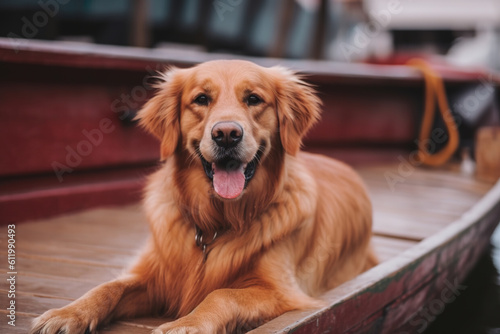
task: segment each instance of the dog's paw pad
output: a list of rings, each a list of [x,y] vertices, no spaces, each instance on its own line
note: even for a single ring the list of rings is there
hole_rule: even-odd
[[[76,314],[66,311],[63,309],[53,309],[55,310],[50,310],[34,320],[30,334],[62,334],[81,333],[90,334],[94,332],[92,328],[96,328],[88,321],[84,320],[84,318]]]

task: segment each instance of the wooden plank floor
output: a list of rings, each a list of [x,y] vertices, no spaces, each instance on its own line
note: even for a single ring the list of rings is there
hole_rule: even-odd
[[[0,281],[0,313],[4,319],[0,323],[0,333],[26,333],[32,319],[50,308],[60,307],[79,297],[93,287],[117,276],[134,257],[146,240],[149,232],[139,204],[125,207],[97,209],[45,220],[17,224],[16,233],[17,279],[16,284],[16,328],[6,324],[8,282],[4,279]],[[362,168],[358,169],[368,186],[374,206],[374,247],[381,261],[394,257],[458,218],[491,188],[491,184],[478,181],[469,176],[464,176],[455,168],[441,170],[419,169],[408,175],[391,190],[384,173],[397,171],[397,165]],[[105,333],[148,333],[165,319],[145,318],[118,322],[100,332]],[[2,256],[6,259],[6,233],[1,232],[0,237]],[[0,261],[0,271],[7,272],[7,261]]]

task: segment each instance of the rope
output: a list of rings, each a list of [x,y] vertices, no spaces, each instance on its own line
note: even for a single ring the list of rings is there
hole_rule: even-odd
[[[458,148],[459,142],[459,134],[448,104],[442,78],[424,60],[418,59],[411,59],[407,64],[421,71],[424,77],[425,83],[425,104],[422,124],[419,135],[419,141],[417,159],[425,165],[434,166],[440,166],[448,161]],[[440,113],[445,124],[449,137],[446,146],[438,152],[431,154],[427,149],[424,143],[430,138],[430,134],[435,116],[436,98]]]

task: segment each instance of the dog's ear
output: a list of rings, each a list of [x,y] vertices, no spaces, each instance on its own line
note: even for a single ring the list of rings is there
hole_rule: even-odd
[[[321,101],[317,96],[315,90],[292,71],[282,67],[273,67],[272,70],[276,76],[277,108],[281,143],[284,149],[288,154],[295,155],[298,151],[302,143],[302,138],[306,133],[319,118],[320,115]]]
[[[155,85],[158,90],[155,96],[148,101],[137,114],[136,118],[141,126],[161,140],[161,159],[164,160],[174,153],[180,140],[180,111],[181,97],[184,84],[184,70],[173,67],[165,71],[160,77],[161,82]]]

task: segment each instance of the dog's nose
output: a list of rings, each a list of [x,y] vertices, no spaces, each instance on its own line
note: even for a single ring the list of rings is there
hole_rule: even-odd
[[[216,143],[220,147],[226,148],[230,148],[236,146],[241,140],[243,136],[243,130],[241,126],[237,123],[232,121],[225,121],[216,123],[212,129],[212,138]]]

